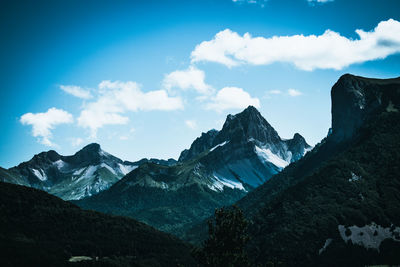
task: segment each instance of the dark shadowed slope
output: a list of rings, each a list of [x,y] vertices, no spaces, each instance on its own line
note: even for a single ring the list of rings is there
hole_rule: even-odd
[[[257,189],[250,193],[238,203],[246,212],[253,222],[250,232],[252,237],[249,252],[256,262],[283,262],[289,266],[363,266],[367,264],[400,264],[400,136],[400,79],[381,80],[345,75],[335,85],[332,90],[332,133],[302,159],[290,166]]]
[[[68,259],[72,256],[81,256],[100,257],[101,261],[125,266],[128,264],[132,266],[175,266],[179,263],[185,266],[192,266],[193,262],[190,256],[190,247],[170,235],[158,231],[151,227],[131,219],[106,215],[96,212],[82,210],[76,206],[42,191],[22,186],[0,182],[0,251],[2,266],[60,266],[67,265]]]

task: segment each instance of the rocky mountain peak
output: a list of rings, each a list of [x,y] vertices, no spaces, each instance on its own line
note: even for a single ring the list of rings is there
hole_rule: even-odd
[[[299,134],[300,133],[295,133],[293,137],[294,140],[298,140],[305,141],[304,137]]]
[[[100,144],[96,143],[93,143],[89,144],[82,148],[81,151],[97,152],[98,152],[102,149],[101,148]]]
[[[247,142],[247,140],[252,139],[259,141],[263,143],[273,143],[280,142],[281,140],[278,134],[272,126],[267,122],[256,108],[252,106],[250,106],[243,111],[235,115],[228,115],[222,129],[219,133],[214,143],[214,145],[221,142],[231,140],[234,142],[241,141]]]
[[[69,156],[69,157],[68,161],[72,161],[74,163],[82,163],[86,165],[94,165],[99,164],[102,160],[103,157],[107,155],[101,148],[99,144],[95,143],[92,143],[84,147],[79,151],[74,154],[73,156]]]

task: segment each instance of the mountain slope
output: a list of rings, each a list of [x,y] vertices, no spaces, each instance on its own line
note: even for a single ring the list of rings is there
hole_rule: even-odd
[[[65,200],[74,200],[93,195],[98,193],[108,188],[128,173],[142,164],[146,162],[156,162],[162,165],[172,165],[176,162],[171,159],[167,161],[152,159],[143,159],[137,162],[132,162],[124,161],[102,150],[99,144],[94,143],[86,146],[72,156],[63,156],[52,150],[35,155],[30,161],[24,162],[15,167],[7,170],[0,168],[0,181],[29,186],[46,191]]]
[[[400,78],[384,80],[370,79],[344,74],[332,88],[332,133],[304,157],[244,197],[238,204],[253,221],[251,232],[252,240],[248,250],[257,263],[282,262],[289,266],[361,266],[373,264],[392,264],[400,262],[399,254],[400,250],[400,198],[399,164],[400,160]]]
[[[288,140],[281,139],[275,130],[262,116],[255,107],[250,106],[240,113],[235,115],[228,115],[221,131],[211,130],[194,141],[189,150],[184,150],[179,157],[180,162],[190,160],[208,151],[211,152],[201,158],[201,162],[213,170],[217,176],[255,188],[263,183],[290,163],[300,159],[311,148],[306,142],[302,136],[296,133],[292,139]]]
[[[373,116],[382,113],[380,112],[396,111],[395,107],[400,105],[400,93],[399,88],[400,82],[400,78],[392,79],[372,79],[345,74],[335,84],[332,88],[331,94],[332,102],[332,127],[329,135],[325,138],[313,149],[311,153],[307,153],[303,159],[289,166],[278,175],[252,192],[242,199],[239,203],[243,209],[250,213],[254,212],[260,206],[285,188],[298,182],[311,173],[322,164],[331,158],[349,148],[351,142],[355,134],[361,126]],[[354,108],[360,110],[357,112],[365,115],[359,117],[353,116],[346,117],[342,114],[352,114],[350,110]],[[362,101],[369,104],[359,105],[359,95],[369,95],[368,101]],[[357,93],[352,84],[364,84],[363,87],[357,87],[360,91],[369,93]],[[341,97],[349,91],[353,92],[345,98]]]
[[[384,114],[360,130],[356,138],[351,144],[351,148],[327,161],[323,165],[294,185],[278,193],[254,213],[251,231],[252,241],[249,250],[258,262],[266,262],[274,259],[278,259],[290,266],[361,266],[375,264],[397,264],[400,260],[400,180],[399,176],[400,148],[400,114]]]
[[[95,196],[83,199],[74,203],[84,208],[97,210],[108,213],[129,216],[149,224],[159,229],[183,236],[185,230],[194,223],[199,222],[211,215],[215,208],[232,204],[276,173],[280,171],[285,165],[302,157],[309,147],[303,138],[297,133],[292,140],[282,140],[276,132],[254,107],[250,106],[242,112],[233,116],[229,115],[221,131],[211,130],[194,141],[189,150],[183,151],[177,164],[173,166],[165,166],[149,163],[144,164],[134,170],[109,189]]]
[[[63,266],[68,265],[68,260],[73,256],[80,256],[99,257],[101,262],[106,266],[176,266],[180,264],[191,267],[194,263],[190,256],[190,247],[170,235],[158,231],[146,225],[131,219],[106,215],[95,212],[82,210],[75,206],[58,198],[36,189],[0,182],[0,214],[2,214],[0,221],[0,253],[2,260],[2,266]]]

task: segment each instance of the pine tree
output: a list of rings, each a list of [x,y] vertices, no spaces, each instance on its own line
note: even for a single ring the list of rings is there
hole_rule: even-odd
[[[244,266],[250,266],[247,255],[245,251],[245,246],[249,239],[247,232],[248,223],[245,218],[242,211],[236,206],[217,209],[215,211],[214,220],[210,220],[208,223],[209,231],[209,237],[204,243],[203,248],[196,252],[195,256],[201,265],[208,266],[225,266],[229,267]]]

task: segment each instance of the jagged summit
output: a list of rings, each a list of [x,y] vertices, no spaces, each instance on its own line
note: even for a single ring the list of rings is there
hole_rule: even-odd
[[[84,164],[98,164],[102,161],[104,161],[104,158],[109,156],[114,157],[107,153],[102,150],[100,145],[96,143],[92,143],[84,147],[73,155],[69,157],[69,161],[72,161],[77,164],[81,163]],[[119,158],[117,162],[122,162]]]
[[[237,141],[246,141],[249,139],[253,139],[262,142],[277,142],[281,141],[280,137],[273,127],[269,124],[256,108],[252,106],[250,106],[236,115],[228,115],[227,119],[215,142],[218,143],[228,140]]]
[[[33,156],[32,159],[26,162],[19,164],[19,166],[30,165],[37,164],[41,164],[50,163],[59,160],[61,156],[55,151],[54,150],[50,150],[46,152],[42,152]]]
[[[302,136],[297,133],[294,135],[293,140],[282,140],[276,131],[254,106],[249,106],[241,112],[234,115],[230,114],[228,115],[221,131],[211,130],[206,133],[202,133],[202,135],[194,141],[189,149],[182,151],[179,160],[180,162],[192,159],[200,154],[221,144],[229,143],[229,146],[244,147],[248,142],[252,142],[257,146],[261,147],[266,145],[275,154],[279,154],[280,157],[291,162],[291,155],[296,154],[296,160],[303,155],[305,149],[310,147]],[[289,156],[287,153],[288,148],[291,151]]]

